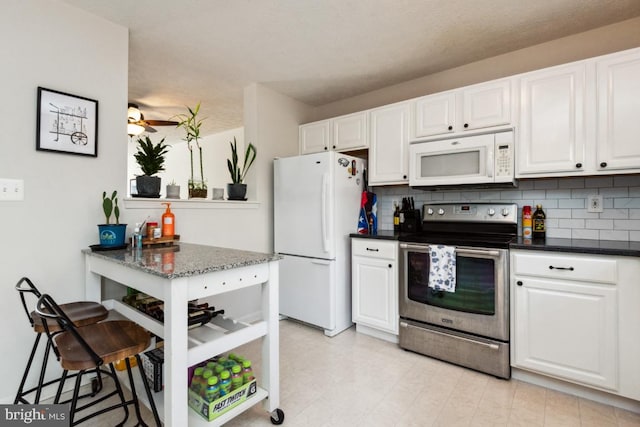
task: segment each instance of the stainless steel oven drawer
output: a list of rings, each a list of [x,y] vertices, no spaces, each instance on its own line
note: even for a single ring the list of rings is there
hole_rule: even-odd
[[[492,340],[449,330],[417,322],[401,319],[399,331],[399,344],[402,348],[493,375],[497,377],[508,379],[510,375],[509,344],[504,342]]]

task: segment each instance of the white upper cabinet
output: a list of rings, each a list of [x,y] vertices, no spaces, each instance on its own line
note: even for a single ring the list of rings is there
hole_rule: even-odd
[[[640,114],[640,48],[618,54],[609,55],[597,61],[598,113],[597,151],[596,169],[603,172],[622,169],[640,169],[640,138],[638,133]]]
[[[516,176],[524,178],[581,175],[598,175],[640,172],[640,145],[636,130],[640,108],[640,48],[617,53],[519,75],[521,97],[520,119]]]
[[[363,111],[334,118],[300,125],[299,130],[299,148],[300,154],[308,154],[326,151],[346,151],[360,149],[364,149],[368,147],[367,111]]]
[[[446,92],[420,98],[415,101],[415,137],[419,138],[450,133],[454,133],[456,97],[456,92]]]
[[[561,174],[584,172],[585,164],[585,147],[587,136],[585,117],[585,90],[587,67],[583,62],[564,66],[551,68],[525,74],[520,77],[520,126],[517,156],[518,161],[517,176],[525,177],[538,174],[563,173]]]
[[[505,79],[476,85],[468,87],[462,90],[462,129],[466,131],[497,126],[503,125],[507,125],[511,123],[511,90],[512,83],[511,79]]]
[[[512,79],[503,79],[466,87],[458,90],[439,93],[415,99],[415,116],[411,139],[419,139],[440,136],[450,133],[464,132],[510,124],[512,120],[511,108],[512,84]]]
[[[332,150],[341,151],[368,148],[367,112],[365,111],[338,117],[333,120],[333,141]]]
[[[409,140],[408,136],[410,108],[408,101],[370,110],[370,147],[368,160],[369,174],[368,181],[370,185],[404,184],[408,183],[409,149]]]
[[[324,120],[302,125],[299,128],[299,146],[300,154],[307,154],[325,151],[332,145],[331,120]]]

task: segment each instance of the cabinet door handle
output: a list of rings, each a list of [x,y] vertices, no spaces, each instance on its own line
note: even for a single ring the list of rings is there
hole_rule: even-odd
[[[334,150],[336,147],[335,145],[332,146]]]
[[[368,251],[379,252],[379,249],[375,248],[368,248],[367,246],[366,250]]]
[[[391,268],[392,268],[392,264],[388,264],[388,267]]]
[[[517,286],[523,286],[523,282],[522,281],[518,281],[516,282]]]
[[[453,126],[448,126],[448,130],[451,131],[453,128]]]
[[[576,163],[576,168],[582,168],[582,163]]]
[[[464,128],[468,128],[469,126],[468,122],[467,124],[466,122],[464,125]]]
[[[325,146],[324,149],[325,150],[327,150],[329,148]]]
[[[549,267],[550,271],[551,270],[555,269],[562,270],[574,271],[574,267],[558,267],[551,265]]]
[[[600,167],[604,168],[607,167],[607,163],[605,162],[601,162],[600,165]]]
[[[407,175],[403,175],[403,179],[407,179]]]

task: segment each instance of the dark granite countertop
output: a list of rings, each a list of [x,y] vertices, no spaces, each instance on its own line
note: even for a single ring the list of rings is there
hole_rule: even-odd
[[[180,243],[174,246],[164,247],[156,247],[134,250],[130,248],[115,250],[109,250],[93,251],[89,248],[81,251],[86,254],[121,264],[125,266],[169,279],[181,277],[188,277],[211,272],[236,268],[282,259],[280,255],[185,243]]]
[[[543,251],[564,252],[594,254],[628,256],[640,256],[640,242],[630,241],[597,240],[581,239],[548,238],[540,241],[536,240],[524,239],[520,236],[517,240],[510,244],[510,249],[543,250]]]
[[[389,230],[381,230],[376,233],[372,235],[366,234],[351,233],[349,236],[353,238],[375,239],[386,240],[399,240],[401,235],[400,233]]]
[[[640,242],[628,241],[597,240],[581,239],[548,238],[541,241],[528,239],[526,240],[519,236],[515,241],[510,244],[510,249],[540,250],[545,251],[609,255],[628,256],[635,256],[640,257]],[[375,235],[351,233],[349,237],[356,238],[389,240],[402,240],[403,233],[396,232],[388,230],[381,230]]]

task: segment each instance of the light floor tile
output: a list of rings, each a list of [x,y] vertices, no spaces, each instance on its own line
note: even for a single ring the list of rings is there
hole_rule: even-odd
[[[280,407],[285,413],[284,427],[420,427],[491,426],[495,427],[536,426],[553,427],[592,426],[640,427],[640,414],[623,410],[516,380],[503,380],[401,349],[396,345],[358,333],[352,328],[332,338],[325,337],[322,331],[293,321],[283,320],[280,324]],[[232,427],[254,427],[271,426],[270,416],[258,403],[225,425]],[[256,377],[260,379],[262,371],[260,340],[256,340],[233,351],[252,360]],[[110,427],[122,419],[122,412],[100,417],[90,425]],[[149,423],[152,418],[148,410],[143,408],[145,420]]]

